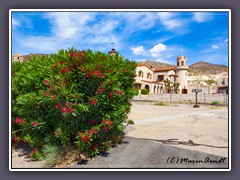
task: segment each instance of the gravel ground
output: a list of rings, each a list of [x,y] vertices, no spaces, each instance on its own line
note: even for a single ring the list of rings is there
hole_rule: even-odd
[[[192,105],[179,105],[174,107],[170,106],[155,106],[147,104],[139,104],[135,103],[132,108],[129,118],[134,120],[135,125],[133,130],[130,130],[127,134],[127,136],[138,138],[151,139],[165,141],[169,139],[176,139],[174,143],[167,143],[170,145],[175,146],[186,149],[199,151],[215,155],[223,156],[228,158],[228,111],[227,107],[218,107],[215,109],[209,106],[202,106],[199,108],[193,108]],[[181,145],[186,144],[188,145]]]
[[[127,131],[127,136],[136,138],[149,139],[165,144],[188,150],[200,151],[201,152],[221,156],[228,157],[228,109],[225,107],[212,108],[208,106],[202,106],[199,108],[192,108],[192,105],[183,105],[183,104],[175,106],[154,106],[150,103],[139,103],[133,102],[133,106],[129,115],[129,119],[133,119],[135,124],[134,126],[130,126]],[[36,162],[28,162],[28,159],[24,158],[27,152],[20,148],[12,151],[12,168],[40,168],[44,167],[44,161]],[[176,139],[172,141],[166,141],[170,139]]]

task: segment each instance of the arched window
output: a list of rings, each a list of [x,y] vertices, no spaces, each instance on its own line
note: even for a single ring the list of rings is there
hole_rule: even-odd
[[[143,77],[143,72],[141,71],[138,72],[138,77]]]
[[[182,60],[181,65],[184,66],[184,61],[183,62]]]
[[[152,77],[152,76],[149,72],[147,75],[147,79],[151,79]]]

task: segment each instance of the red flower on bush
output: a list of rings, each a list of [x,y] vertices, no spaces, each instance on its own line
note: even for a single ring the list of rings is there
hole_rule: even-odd
[[[49,81],[48,80],[44,80],[43,84],[45,85],[48,84]]]
[[[98,130],[97,130],[93,128],[88,132],[88,135],[95,134],[97,134]]]
[[[117,90],[116,93],[117,95],[121,95],[123,93],[119,90]]]
[[[58,136],[60,133],[60,131],[58,130],[54,132],[54,136]]]
[[[102,88],[98,88],[97,92],[95,92],[99,95],[105,90]]]
[[[37,153],[36,152],[36,148],[35,148],[30,152],[33,154]]]
[[[61,109],[61,104],[59,103],[55,105],[56,110],[57,109]]]
[[[108,127],[104,126],[101,128],[105,131],[108,131],[110,129]]]
[[[110,146],[108,145],[110,144],[108,140],[106,143],[105,141],[105,145],[108,146]]]
[[[30,158],[30,154],[28,154],[24,157],[26,158]]]
[[[43,96],[46,96],[52,94],[49,92],[44,92]]]
[[[89,125],[94,124],[95,124],[95,120],[92,119],[91,118],[88,122]]]
[[[14,137],[13,141],[16,142],[18,141],[18,136]]]
[[[53,86],[49,86],[48,89],[51,90],[52,90]]]
[[[103,119],[101,123],[102,124],[106,124],[107,120],[106,122],[106,119]]]
[[[66,107],[62,107],[62,109],[61,109],[64,114],[67,110],[67,108]]]
[[[96,105],[96,101],[92,98],[88,99],[90,100],[92,105]]]
[[[22,141],[25,143],[28,141],[25,139]]]
[[[86,75],[87,79],[88,78],[92,76],[92,72],[87,72]]]
[[[76,56],[79,58],[83,58],[84,56],[84,54],[82,53],[80,53]]]
[[[94,75],[97,76],[101,76],[101,72],[97,70],[94,70]]]
[[[17,117],[15,121],[17,124],[22,122],[22,119],[18,117]]]
[[[126,69],[123,69],[122,72],[125,73],[126,73]]]
[[[113,92],[110,92],[109,95],[110,98],[114,97],[113,96]]]
[[[62,70],[61,68],[61,73],[67,73],[65,72],[71,71],[71,68],[63,68]]]
[[[78,135],[81,140],[85,143],[86,143],[91,140],[91,138],[89,134],[88,133],[85,137],[84,134],[85,133],[79,132]]]
[[[103,74],[102,72],[101,77],[104,78],[105,76],[104,72]]]
[[[32,126],[37,126],[38,124],[36,121],[32,123]]]
[[[111,126],[113,123],[111,120],[108,120],[108,126]]]
[[[75,55],[76,53],[74,51],[70,53],[70,57],[76,56]]]
[[[109,70],[110,73],[112,74],[114,71],[113,70]]]
[[[70,114],[75,111],[74,110],[73,108],[68,108],[67,111],[68,114]]]
[[[129,110],[124,111],[126,112],[127,115],[129,112]]]

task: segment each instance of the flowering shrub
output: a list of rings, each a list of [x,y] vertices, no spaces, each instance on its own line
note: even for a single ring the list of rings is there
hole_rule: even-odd
[[[119,55],[114,56],[110,56],[100,52],[84,51],[80,51],[73,49],[61,50],[58,53],[47,56],[39,57],[34,57],[30,61],[21,63],[17,62],[13,62],[12,67],[12,138],[13,142],[23,141],[29,143],[34,149],[31,155],[27,155],[36,159],[43,155],[43,149],[45,145],[68,146],[76,146],[81,150],[86,151],[93,155],[109,149],[112,145],[119,142],[123,138],[126,125],[134,123],[126,118],[131,106],[130,101],[134,94],[133,86],[136,64],[126,59]]]

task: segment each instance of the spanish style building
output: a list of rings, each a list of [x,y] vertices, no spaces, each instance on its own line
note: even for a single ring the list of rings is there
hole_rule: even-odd
[[[189,67],[187,65],[187,57],[185,56],[178,56],[177,59],[177,66],[175,67],[163,68],[156,68],[148,66],[145,64],[138,64],[137,68],[136,69],[136,75],[135,88],[139,90],[144,89],[148,89],[149,93],[153,94],[154,93],[160,94],[167,93],[164,84],[164,80],[170,80],[171,83],[179,83],[179,86],[178,93],[183,94],[187,94],[188,92],[188,71]]]

